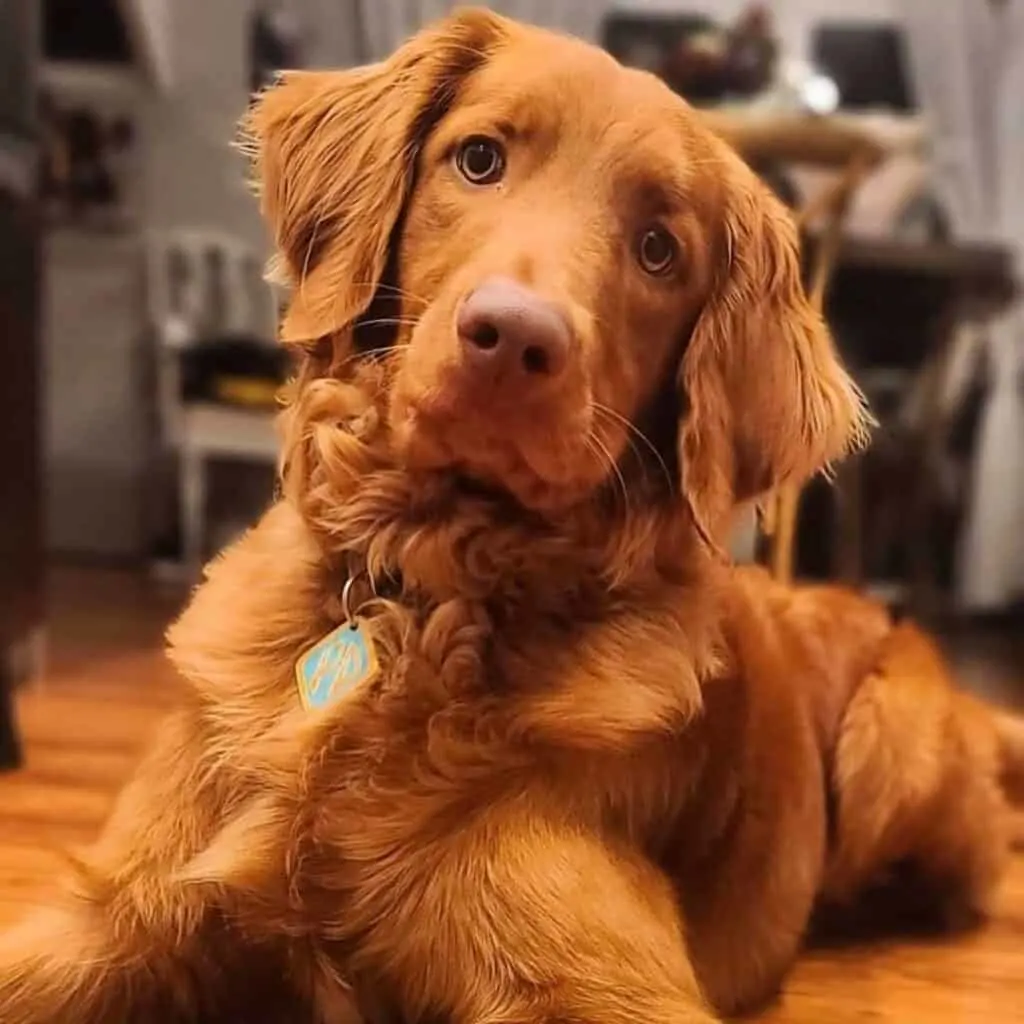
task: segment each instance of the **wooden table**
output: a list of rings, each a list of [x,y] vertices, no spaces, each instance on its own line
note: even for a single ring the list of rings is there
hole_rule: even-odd
[[[853,159],[863,161],[868,168],[875,166],[887,155],[887,149],[874,135],[858,126],[850,119],[839,116],[819,116],[796,113],[759,112],[753,109],[724,107],[700,110],[702,118],[709,127],[731,144],[751,163],[805,164],[825,169],[845,170]]]
[[[845,272],[868,272],[875,274],[908,275],[925,284],[952,286],[966,316],[985,318],[1002,309],[1016,297],[1018,289],[1013,274],[1014,262],[1012,254],[1006,247],[988,243],[950,242],[915,243],[897,239],[871,240],[843,238],[838,255],[840,267]],[[817,241],[813,237],[806,240],[811,250]]]

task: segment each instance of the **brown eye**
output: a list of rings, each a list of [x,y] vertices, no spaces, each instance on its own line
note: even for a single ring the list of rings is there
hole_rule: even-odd
[[[502,178],[505,168],[505,155],[503,147],[496,141],[484,136],[474,136],[465,140],[460,146],[456,155],[456,165],[459,171],[467,181],[475,185],[493,184]]]
[[[674,264],[677,253],[677,243],[669,232],[661,228],[651,228],[644,232],[640,239],[637,252],[638,261],[645,272],[655,276],[662,275],[668,272]]]

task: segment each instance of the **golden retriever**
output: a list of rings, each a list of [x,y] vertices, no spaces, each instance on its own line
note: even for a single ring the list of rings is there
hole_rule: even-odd
[[[420,33],[386,62],[349,72],[291,73],[254,103],[246,129],[290,301],[280,332],[299,360],[283,421],[282,498],[256,527],[217,561],[170,636],[172,658],[192,687],[189,703],[166,725],[59,904],[44,909],[0,941],[0,1019],[5,1024],[443,1020],[479,1024],[709,1022],[769,999],[794,959],[815,908],[847,905],[896,870],[930,890],[934,907],[953,917],[985,911],[1007,855],[1010,808],[1002,783],[1020,781],[1020,726],[955,690],[927,637],[856,595],[826,588],[785,589],[721,556],[736,506],[817,471],[866,439],[866,413],[801,285],[796,232],[785,210],[689,107],[661,84],[583,43],[470,9]],[[315,651],[338,657],[326,675],[310,668]]]

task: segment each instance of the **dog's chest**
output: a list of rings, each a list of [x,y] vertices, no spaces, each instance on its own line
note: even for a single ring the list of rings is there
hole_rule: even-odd
[[[296,651],[292,707],[258,776],[279,795],[265,821],[277,834],[267,845],[280,849],[288,888],[306,919],[345,916],[355,930],[370,926],[398,895],[428,881],[477,828],[492,828],[506,811],[574,819],[584,827],[613,832],[634,845],[652,848],[686,796],[683,735],[700,702],[692,659],[667,620],[654,628],[648,615],[633,613],[552,635],[519,633],[499,657],[486,657],[464,620],[452,624],[444,651],[426,651],[415,635],[399,651],[378,631],[357,639],[370,649],[352,650],[350,635],[314,637]]]

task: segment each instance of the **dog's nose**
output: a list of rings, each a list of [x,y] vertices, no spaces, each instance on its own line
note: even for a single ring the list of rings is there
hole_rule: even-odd
[[[527,385],[559,377],[567,367],[573,334],[566,317],[556,305],[511,279],[494,277],[486,280],[464,300],[457,314],[457,330],[467,364],[475,371],[489,375],[495,383]]]

